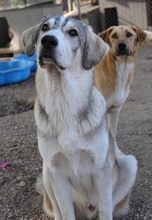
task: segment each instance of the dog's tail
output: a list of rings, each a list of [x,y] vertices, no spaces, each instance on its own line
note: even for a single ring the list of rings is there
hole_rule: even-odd
[[[35,187],[36,192],[37,192],[42,195],[44,195],[44,188],[42,178],[42,173],[40,173],[37,178],[36,180]]]
[[[145,44],[152,44],[152,32],[147,30],[144,30],[145,34],[146,32],[146,37],[144,43]]]

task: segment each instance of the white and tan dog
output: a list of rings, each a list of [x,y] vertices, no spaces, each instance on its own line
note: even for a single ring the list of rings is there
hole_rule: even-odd
[[[107,45],[96,35],[92,31],[90,27],[77,20],[56,16],[47,18],[40,24],[25,31],[22,36],[23,44],[28,55],[33,55],[36,46],[39,63],[42,68],[38,72],[36,77],[37,99],[35,105],[35,116],[38,134],[38,144],[40,153],[43,159],[43,179],[44,207],[48,215],[53,217],[57,220],[91,220],[95,219],[102,220],[112,220],[113,214],[123,214],[127,213],[129,196],[136,177],[137,167],[136,159],[131,155],[123,155],[117,157],[114,152],[112,141],[109,136],[106,119],[106,103],[104,98],[100,92],[93,86],[94,78],[93,67],[103,58],[108,49]]]
[[[107,112],[109,124],[110,129],[115,142],[115,150],[120,153],[121,153],[118,148],[116,141],[116,135],[118,119],[120,111],[129,94],[130,90],[130,86],[132,82],[134,76],[136,61],[137,54],[139,46],[144,42],[148,43],[150,40],[151,34],[141,30],[133,26],[114,26],[102,32],[98,35],[109,45],[110,49],[108,53],[105,57],[95,68],[95,84],[97,88],[101,91],[105,98],[107,103]]]

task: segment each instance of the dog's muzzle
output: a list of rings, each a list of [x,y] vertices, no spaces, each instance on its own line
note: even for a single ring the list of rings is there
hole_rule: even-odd
[[[127,47],[126,43],[122,41],[123,42],[119,42],[117,46],[116,55],[117,56],[130,56],[132,54],[132,50],[131,52]]]
[[[39,58],[39,63],[42,68],[45,64],[54,63],[58,66],[59,66],[60,69],[65,69],[65,68],[59,65],[58,64],[57,60],[56,59],[56,49],[58,45],[58,39],[53,35],[45,35],[41,40],[41,47],[42,45],[41,52]]]

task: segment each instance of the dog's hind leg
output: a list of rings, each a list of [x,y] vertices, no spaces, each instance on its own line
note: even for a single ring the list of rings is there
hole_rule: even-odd
[[[122,216],[127,214],[129,209],[129,202],[130,196],[132,189],[131,189],[125,197],[115,206],[114,210],[114,214],[115,218],[117,216],[119,216],[117,217]]]
[[[113,195],[113,211],[115,216],[120,215],[124,215],[128,213],[129,205],[129,200],[132,188],[134,184],[136,178],[137,168],[137,161],[134,156],[130,155],[126,156],[125,155],[117,159],[118,166],[119,168],[118,181],[114,190]]]

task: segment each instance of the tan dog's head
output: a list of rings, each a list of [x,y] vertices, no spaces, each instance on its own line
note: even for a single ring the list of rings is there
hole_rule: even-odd
[[[110,48],[110,51],[116,56],[130,56],[137,52],[138,47],[141,43],[145,41],[146,35],[147,34],[143,31],[135,27],[136,26],[113,26],[106,30],[98,34],[105,42],[109,44]]]

